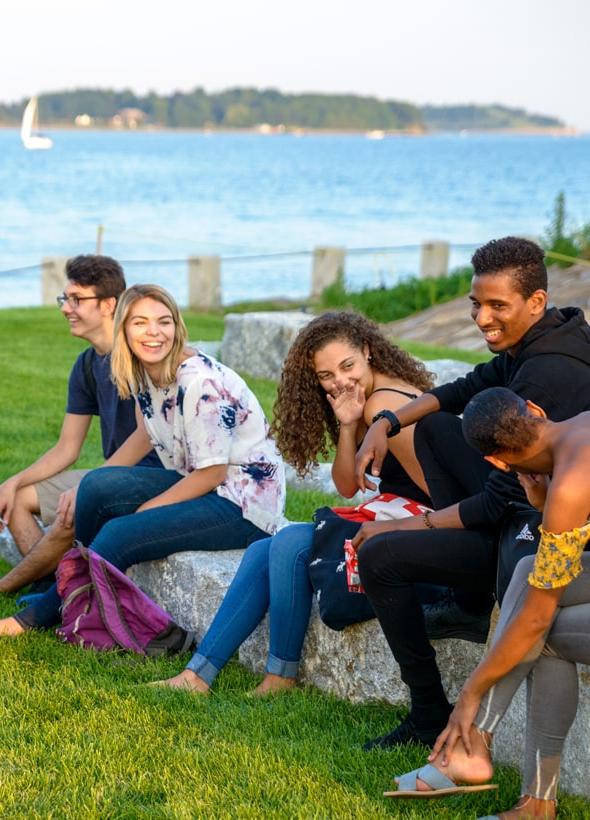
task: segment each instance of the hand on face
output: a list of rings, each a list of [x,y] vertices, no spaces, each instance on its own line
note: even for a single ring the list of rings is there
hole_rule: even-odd
[[[327,392],[327,399],[333,411],[341,426],[350,426],[355,425],[362,419],[366,399],[363,389],[359,383],[353,383],[341,389],[339,393],[335,396]]]
[[[525,492],[529,503],[536,509],[542,511],[544,507],[548,489],[548,476],[539,474],[526,474],[517,472],[518,480]]]

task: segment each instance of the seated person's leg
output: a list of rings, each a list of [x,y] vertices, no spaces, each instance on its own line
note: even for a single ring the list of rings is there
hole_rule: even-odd
[[[269,558],[270,596],[269,620],[270,638],[266,677],[256,691],[260,694],[290,687],[295,684],[304,640],[308,626],[313,594],[308,568],[315,524],[301,523],[284,528],[272,539]]]
[[[259,624],[267,611],[269,602],[268,554],[272,538],[266,538],[253,543],[245,553],[237,571],[212,622],[184,671],[169,680],[158,682],[161,684],[206,693],[218,674],[243,642]]]
[[[493,467],[478,452],[467,444],[462,434],[461,421],[457,416],[444,412],[438,412],[427,416],[417,423],[414,436],[414,443],[416,455],[424,473],[434,508],[443,509],[481,491]]]
[[[428,639],[424,617],[415,586],[419,581],[480,589],[483,596],[488,591],[494,577],[492,540],[481,533],[464,530],[438,530],[434,531],[410,531],[383,533],[368,540],[359,550],[359,570],[362,582],[400,669],[402,680],[410,687],[411,707],[409,718],[396,730],[376,743],[386,747],[413,740],[431,744],[445,725],[450,709],[442,684],[433,649]]]
[[[10,532],[21,555],[26,555],[32,547],[43,535],[43,531],[36,518],[40,513],[39,499],[35,485],[29,485],[19,489],[16,493],[14,506],[10,518]]]
[[[139,506],[170,488],[183,477],[176,471],[141,467],[105,467],[92,471],[81,481],[76,500],[76,538],[88,547],[106,523],[112,519],[133,514]]]
[[[124,571],[130,566],[141,562],[162,559],[178,551],[243,549],[253,542],[267,537],[267,534],[243,517],[239,506],[213,492],[194,499],[158,507],[112,519],[105,523],[88,546],[111,563]],[[77,506],[76,516],[83,514],[83,507]],[[173,471],[153,470],[160,473]],[[101,515],[109,513],[105,508]]]
[[[17,495],[17,500],[28,498],[26,503],[27,511],[24,521],[26,526],[30,526],[29,542],[36,533],[35,541],[20,562],[0,580],[0,592],[7,593],[15,592],[23,587],[52,573],[66,551],[73,545],[73,528],[63,526],[56,521],[56,511],[61,493],[76,487],[81,479],[88,471],[82,470],[67,470],[37,484],[23,488]],[[17,521],[14,527],[11,519],[11,530],[19,539],[19,529],[23,533]],[[42,522],[48,529],[44,532],[38,525],[34,516],[39,516]],[[19,511],[23,512],[24,506]],[[22,540],[20,546],[22,551]]]
[[[120,514],[126,507],[136,509],[143,501],[138,499],[143,495],[151,498],[158,494],[153,492],[154,485],[160,483],[161,491],[182,478],[173,471],[145,468],[104,468],[104,473],[118,471],[112,482],[100,482],[102,469],[91,472],[81,484],[76,507],[77,534],[79,522],[81,530],[90,533],[99,521],[107,521],[88,546],[124,572],[132,564],[164,558],[175,552],[195,550],[238,549],[267,536],[264,532],[243,518],[240,507],[212,492],[197,499],[148,510],[135,514]],[[33,604],[14,617],[25,628],[47,628],[59,623],[59,609],[61,601],[54,586]],[[133,502],[125,500],[121,479],[133,490]],[[100,495],[98,509],[94,509],[92,502],[93,489]],[[149,476],[136,476],[134,472],[158,474],[158,478]],[[119,513],[119,518],[112,518],[112,513]],[[115,487],[120,496],[113,492]]]

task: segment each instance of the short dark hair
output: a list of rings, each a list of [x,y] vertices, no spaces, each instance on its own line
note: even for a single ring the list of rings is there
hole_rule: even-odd
[[[68,259],[65,271],[67,279],[80,285],[88,287],[93,286],[97,297],[103,299],[114,297],[117,299],[126,288],[126,284],[123,270],[120,264],[114,259],[108,256],[102,255],[85,254]]]
[[[498,273],[506,273],[509,269],[513,276],[515,287],[526,300],[537,290],[548,290],[547,271],[544,261],[544,251],[532,240],[511,236],[490,241],[478,249],[474,254],[471,261],[476,276]]]
[[[462,426],[463,436],[469,445],[484,455],[493,455],[508,451],[517,451],[527,448],[537,437],[539,424],[543,421],[538,417],[530,414],[524,399],[505,387],[495,387],[486,389],[475,395],[468,403],[463,413]]]

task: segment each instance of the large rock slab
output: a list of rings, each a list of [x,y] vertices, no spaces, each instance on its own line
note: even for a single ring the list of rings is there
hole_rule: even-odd
[[[4,528],[0,533],[0,556],[12,566],[19,562],[22,557],[12,538],[8,529]]]
[[[299,680],[342,698],[357,702],[372,700],[382,700],[394,705],[407,704],[408,692],[401,679],[399,670],[376,619],[347,628],[340,632],[332,631],[320,620],[318,607],[314,602],[309,628],[304,645]],[[462,641],[436,641],[436,648],[445,686],[452,700],[456,697],[468,675],[483,656],[484,647]],[[239,650],[239,661],[253,671],[262,674],[265,667],[268,650],[268,624],[266,619]]]
[[[314,317],[311,313],[293,312],[256,312],[240,314],[227,314],[225,318],[225,330],[221,348],[221,358],[224,363],[233,369],[258,378],[264,378],[278,381],[286,354],[299,331],[303,327]]]
[[[465,375],[473,370],[473,365],[460,361],[449,359],[437,359],[427,361],[424,363],[427,368],[434,376],[434,381],[437,386],[451,382],[458,378],[464,377]]]
[[[338,632],[331,630],[321,621],[317,605],[314,601],[300,669],[300,680],[342,698],[354,701],[381,700],[397,705],[407,703],[407,690],[400,677],[399,670],[377,621],[373,620]],[[149,595],[162,606],[183,626],[195,630],[199,641],[211,622],[240,562],[243,552],[239,550],[230,551],[178,553],[163,561],[147,562],[131,567],[127,574]],[[462,641],[436,641],[437,655],[447,690],[452,699],[456,697],[465,679],[483,656],[484,647]],[[266,618],[239,650],[239,661],[259,675],[264,672],[268,651],[268,622]]]

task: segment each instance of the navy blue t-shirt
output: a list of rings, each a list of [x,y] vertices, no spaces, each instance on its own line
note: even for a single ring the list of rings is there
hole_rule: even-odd
[[[110,369],[110,355],[91,354],[91,365],[96,383],[96,395],[88,383],[84,369],[84,352],[77,357],[69,377],[68,398],[66,412],[71,414],[100,416],[103,456],[107,459],[118,449],[136,428],[135,403],[133,399],[120,399],[111,378]],[[163,466],[157,454],[152,450],[137,466],[159,467]]]

